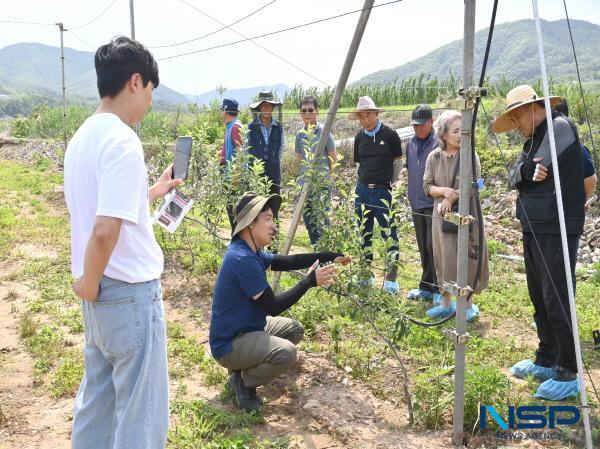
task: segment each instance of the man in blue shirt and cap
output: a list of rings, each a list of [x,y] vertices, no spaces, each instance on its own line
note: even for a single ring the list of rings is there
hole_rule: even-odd
[[[345,265],[352,259],[340,253],[328,252],[288,255],[275,255],[262,250],[271,243],[276,231],[274,216],[281,204],[282,198],[278,195],[263,197],[253,193],[246,193],[238,201],[234,210],[235,216],[231,242],[225,255],[214,288],[209,340],[212,354],[219,364],[230,370],[231,374],[228,384],[235,396],[237,406],[248,411],[259,410],[260,406],[255,387],[267,384],[273,379],[290,368],[296,361],[296,344],[303,338],[304,328],[298,321],[279,315],[296,303],[312,287],[329,285],[335,283],[335,269],[333,264],[319,267],[319,263],[335,262]],[[266,271],[270,269],[277,271],[299,270],[309,268],[307,275],[288,291],[275,294],[268,283]]]
[[[237,150],[242,147],[241,129],[242,125],[238,119],[239,109],[238,103],[235,99],[224,98],[220,109],[221,117],[225,125],[225,135],[223,144],[220,153],[220,162],[224,167],[224,172],[226,179],[229,172],[228,164],[232,162]],[[227,212],[231,227],[233,225],[233,204],[227,204]]]

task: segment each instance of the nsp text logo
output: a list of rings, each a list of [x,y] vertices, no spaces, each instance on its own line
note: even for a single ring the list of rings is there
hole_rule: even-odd
[[[553,429],[560,425],[572,425],[577,423],[580,418],[580,413],[578,408],[574,406],[509,406],[507,422],[499,415],[493,406],[480,405],[480,427],[482,430],[486,428],[488,414],[498,425],[502,430],[515,429],[537,429],[548,428]]]

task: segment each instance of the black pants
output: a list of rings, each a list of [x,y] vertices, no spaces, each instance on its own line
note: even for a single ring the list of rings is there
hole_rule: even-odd
[[[281,181],[279,180],[278,179],[276,184],[273,180],[273,182],[271,185],[270,190],[270,195],[277,194],[279,195],[281,191],[280,183]],[[278,217],[278,211],[274,211],[274,218],[277,219]]]
[[[576,360],[573,336],[571,328],[570,310],[560,234],[538,234],[524,233],[523,238],[525,265],[529,295],[535,310],[534,315],[539,341],[535,363],[545,367],[551,367],[557,364],[577,372]],[[579,239],[580,235],[567,235],[571,274],[575,285],[575,266]]]
[[[432,208],[415,210],[412,216],[421,261],[422,273],[419,289],[436,293],[438,292],[437,283],[437,279],[434,261],[432,243]]]

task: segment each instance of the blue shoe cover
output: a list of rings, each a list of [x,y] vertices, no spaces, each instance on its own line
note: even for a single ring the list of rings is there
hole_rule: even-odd
[[[439,293],[435,293],[433,296],[433,305],[442,305],[443,295]]]
[[[427,316],[431,318],[442,318],[446,317],[450,315],[456,311],[456,307],[455,303],[451,303],[451,305],[447,307],[441,306],[443,305],[436,306],[426,311]]]
[[[393,295],[396,295],[399,291],[399,286],[398,282],[394,281],[385,281],[384,284],[384,290]]]
[[[407,295],[407,299],[414,300],[431,300],[433,296],[432,292],[426,290],[418,289],[412,289]]]
[[[560,401],[572,396],[576,396],[579,392],[579,380],[567,381],[566,382],[549,379],[539,385],[537,391],[534,395],[534,397],[555,401]]]
[[[554,376],[554,369],[540,366],[535,364],[531,359],[525,359],[513,365],[509,370],[510,374],[516,377],[525,379],[528,376],[532,376],[536,379],[540,381],[544,382],[550,379]]]
[[[473,304],[472,303],[471,307],[466,310],[466,321],[469,322],[473,321],[475,318],[479,316],[479,309],[477,305]]]

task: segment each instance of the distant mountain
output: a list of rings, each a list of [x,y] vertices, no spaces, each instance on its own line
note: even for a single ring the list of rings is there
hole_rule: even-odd
[[[502,76],[506,78],[530,81],[540,77],[540,71],[535,24],[533,20],[528,19],[501,24],[495,26],[486,75],[491,79],[496,79]],[[463,40],[457,40],[441,47],[417,59],[397,67],[375,72],[360,79],[352,84],[375,83],[388,84],[425,73],[432,77],[447,78],[451,71],[456,78],[462,77],[462,62]],[[576,73],[571,44],[566,20],[550,21],[541,20],[541,24],[547,68],[549,74],[555,81],[575,79]],[[582,20],[570,20],[582,79],[586,81],[600,80],[600,58],[598,54],[600,39],[600,26]],[[475,80],[481,68],[488,32],[488,28],[475,33]]]
[[[190,102],[198,104],[209,104],[214,100],[220,100],[223,98],[232,98],[239,102],[240,107],[246,106],[255,99],[259,92],[266,91],[272,91],[279,99],[283,99],[283,97],[291,88],[284,84],[277,84],[275,85],[266,85],[237,89],[228,89],[221,93],[217,89],[197,95],[185,95]]]
[[[19,43],[0,49],[0,85],[5,92],[22,93],[45,96],[52,100],[61,95],[62,83],[61,79],[60,48],[36,43]],[[68,99],[81,101],[98,99],[94,61],[94,53],[75,50],[65,47],[65,69],[66,91]],[[185,96],[161,83],[154,93],[154,101],[159,104],[175,105],[189,102]]]
[[[18,43],[0,49],[0,93],[4,102],[11,99],[27,95],[46,98],[48,103],[52,105],[59,102],[62,92],[60,56],[60,48],[36,43]],[[176,91],[161,83],[154,93],[153,104],[156,109],[170,109],[177,105],[192,103],[209,105],[215,99],[220,100],[223,96],[234,98],[243,106],[251,102],[260,91],[271,90],[281,97],[291,88],[283,84],[258,86],[241,89],[226,90],[222,95],[216,89],[199,95],[187,95]],[[94,53],[76,50],[65,47],[65,73],[67,98],[71,102],[96,102],[98,98],[94,65]],[[0,104],[0,116],[3,109]],[[12,111],[19,108],[7,108]]]

